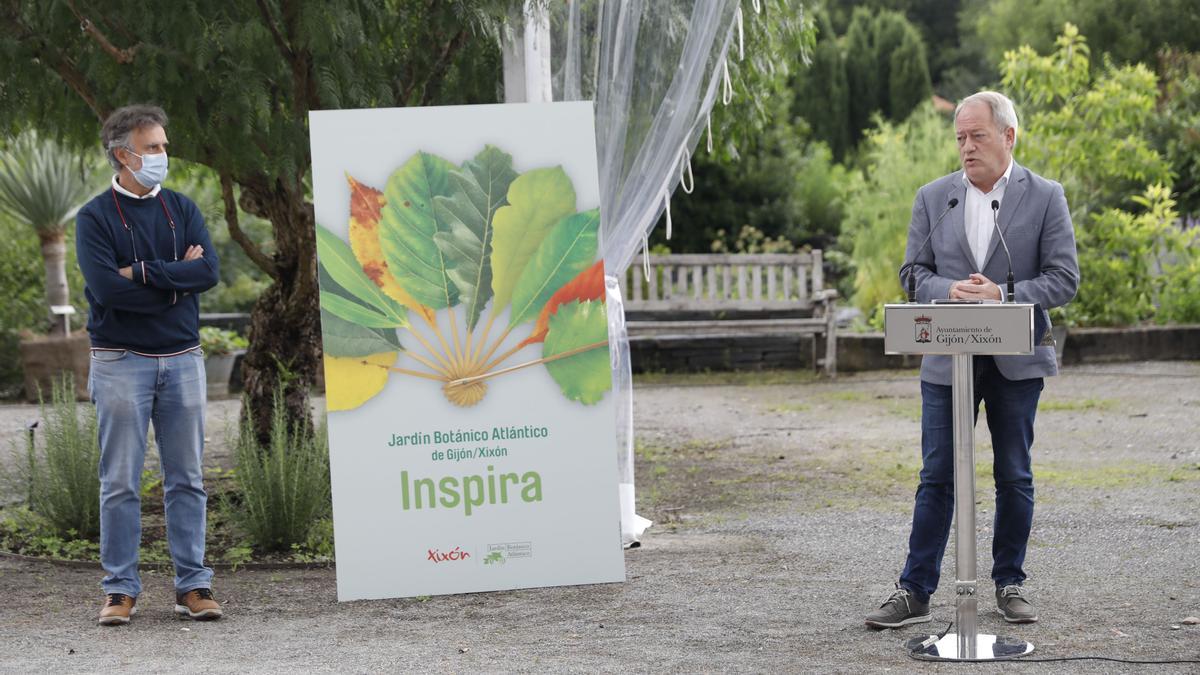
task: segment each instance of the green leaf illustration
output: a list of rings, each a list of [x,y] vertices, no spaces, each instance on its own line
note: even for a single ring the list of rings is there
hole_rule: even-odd
[[[590,405],[599,402],[611,388],[611,368],[607,343],[607,316],[605,304],[599,301],[574,302],[563,304],[549,320],[549,328],[544,345],[543,357],[547,358],[599,342],[606,342],[605,346],[586,351],[546,364],[546,368],[568,399]]]
[[[451,172],[450,177],[456,191],[452,198],[438,197],[434,200],[437,217],[448,226],[449,232],[437,232],[435,240],[449,266],[448,275],[460,292],[461,301],[465,304],[469,331],[473,330],[486,303],[492,296],[491,252],[494,214],[505,202],[508,188],[517,175],[512,168],[512,157],[492,146],[488,146],[474,158],[464,163],[462,171]]]
[[[438,232],[445,232],[449,229],[440,221],[435,210],[435,199],[440,196],[449,196],[453,189],[449,176],[456,167],[445,159],[423,152],[419,152],[390,176],[384,193],[386,202],[381,215],[380,242],[389,270],[403,288],[421,304],[434,309],[452,307],[458,303],[458,290],[447,274],[447,264],[434,238]]]
[[[337,287],[338,295],[351,298],[392,321],[392,326],[407,326],[406,308],[385,294],[367,276],[355,257],[349,245],[323,227],[318,225],[316,229],[319,264],[319,270],[324,273],[323,282],[332,281]],[[334,290],[323,286],[324,290],[330,291]]]
[[[491,264],[493,273],[494,309],[499,311],[510,302],[515,288],[527,265],[554,225],[575,211],[576,195],[570,180],[560,166],[546,169],[535,169],[520,175],[510,185],[507,197],[509,205],[499,208],[494,217],[494,234]]]
[[[360,357],[380,353],[401,351],[402,347],[394,329],[374,329],[365,327],[346,320],[322,308],[321,319],[324,353],[336,357]]]
[[[386,316],[335,293],[327,291],[321,291],[319,295],[319,301],[322,309],[353,323],[370,328],[393,328],[398,327],[396,320]]]
[[[569,282],[595,262],[598,244],[599,211],[595,209],[566,217],[554,226],[545,238],[520,277],[513,291],[510,326],[514,326],[537,318],[546,303],[560,287]]]

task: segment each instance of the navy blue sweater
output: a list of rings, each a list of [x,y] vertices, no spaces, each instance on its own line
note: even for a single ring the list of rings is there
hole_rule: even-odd
[[[135,199],[108,188],[85,205],[76,216],[76,242],[78,262],[86,283],[85,294],[90,306],[88,326],[92,347],[127,349],[146,354],[173,354],[198,346],[199,294],[218,283],[218,259],[199,209],[189,198],[163,188],[155,198]],[[195,244],[204,248],[203,258],[183,262],[186,249]],[[132,267],[133,280],[120,276],[119,268]]]

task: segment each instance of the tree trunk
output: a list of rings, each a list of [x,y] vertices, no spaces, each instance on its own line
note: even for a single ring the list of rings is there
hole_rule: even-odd
[[[39,232],[39,236],[45,272],[45,290],[51,335],[61,336],[65,334],[66,324],[70,316],[57,317],[48,307],[56,305],[67,305],[70,301],[66,270],[66,256],[65,233],[61,231],[52,231],[48,232]]]
[[[316,270],[315,235],[312,205],[304,201],[302,188],[289,189],[277,182],[270,186],[244,182],[240,200],[243,210],[267,218],[273,225],[276,253],[274,257],[276,278],[255,303],[250,319],[249,347],[241,364],[245,394],[241,419],[250,421],[262,448],[269,442],[275,393],[281,389],[289,423],[308,432],[312,426],[309,392],[315,381],[322,355]]]

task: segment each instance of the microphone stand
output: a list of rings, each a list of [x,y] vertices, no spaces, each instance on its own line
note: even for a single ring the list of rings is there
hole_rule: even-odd
[[[1007,295],[1006,302],[1011,303],[1015,302],[1015,284],[1012,260],[1010,251],[1005,239],[1003,233],[998,224],[998,212],[1000,205],[999,200],[992,200],[991,205],[993,212],[993,219],[994,229],[999,238],[1006,255],[1008,265],[1007,282]]]

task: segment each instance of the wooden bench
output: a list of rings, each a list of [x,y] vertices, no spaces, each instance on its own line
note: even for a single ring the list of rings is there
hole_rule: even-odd
[[[699,337],[724,337],[778,335],[812,335],[814,369],[823,368],[828,377],[836,376],[836,290],[825,288],[822,264],[822,250],[792,254],[678,254],[649,256],[650,275],[646,278],[641,258],[634,262],[622,280],[626,311],[631,317],[627,323],[630,341],[694,340]],[[823,336],[824,358],[818,358],[818,336]],[[773,318],[780,313],[808,315],[789,318]],[[699,313],[713,318],[693,319]],[[724,314],[737,318],[714,318]]]

